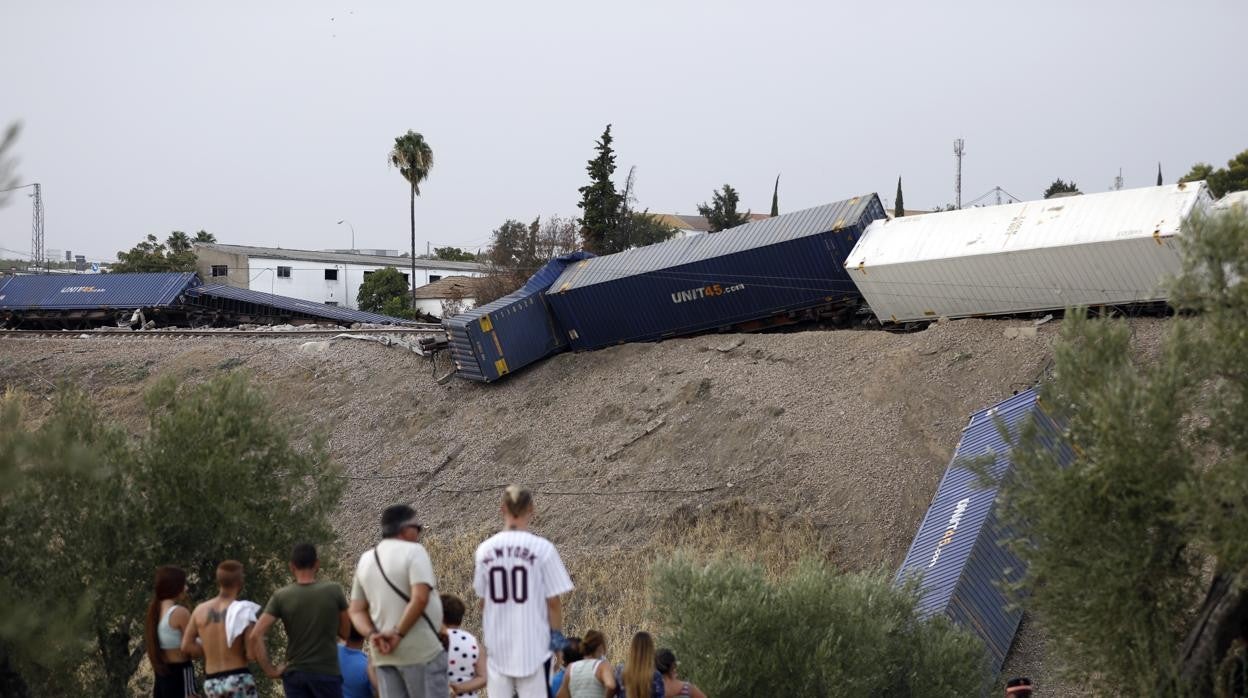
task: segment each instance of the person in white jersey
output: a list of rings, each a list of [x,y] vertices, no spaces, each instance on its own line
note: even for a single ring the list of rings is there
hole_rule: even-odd
[[[479,545],[475,554],[474,589],[483,606],[484,643],[487,650],[487,692],[491,696],[527,698],[548,698],[550,665],[553,652],[561,650],[567,642],[561,632],[562,614],[560,596],[573,590],[573,584],[554,545],[527,530],[534,511],[532,493],[513,484],[506,489],[501,509],[505,528]]]

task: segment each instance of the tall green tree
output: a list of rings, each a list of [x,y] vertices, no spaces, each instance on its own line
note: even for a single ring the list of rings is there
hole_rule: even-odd
[[[403,273],[394,267],[387,267],[365,275],[357,293],[357,305],[362,310],[370,312],[381,312],[388,302],[395,298],[405,300],[408,296],[408,282]]]
[[[183,231],[173,231],[163,243],[154,235],[148,234],[145,239],[127,251],[117,252],[117,262],[111,266],[111,273],[196,271],[196,257],[189,237]]]
[[[726,183],[721,190],[714,191],[711,204],[702,203],[697,206],[700,215],[706,218],[710,227],[710,232],[717,232],[741,225],[749,221],[749,212],[742,214],[737,211],[739,196],[736,190]]]
[[[589,184],[579,188],[581,199],[577,206],[582,210],[581,221],[581,234],[584,248],[596,254],[607,252],[608,240],[620,225],[620,213],[623,201],[611,178],[616,168],[614,152],[612,146],[611,124],[608,124],[596,145],[597,155],[588,162],[587,169],[590,179]]]
[[[415,198],[420,194],[420,186],[427,178],[434,164],[433,151],[422,134],[409,130],[404,134],[395,138],[395,143],[387,157],[390,165],[397,168],[410,187],[410,211],[411,227],[410,270],[412,305],[415,306],[416,252],[415,218],[414,209]]]
[[[773,191],[773,195],[770,216],[773,217],[780,216],[778,198],[778,185],[780,177],[781,176],[777,175]]]
[[[1069,183],[1059,178],[1054,180],[1044,192],[1043,198],[1047,199],[1057,194],[1070,193],[1077,194],[1081,193],[1076,184],[1072,179]]]
[[[1156,186],[1162,186],[1164,182],[1162,173],[1161,165],[1159,161],[1158,166],[1158,170],[1156,182]]]
[[[200,243],[216,243],[217,241],[215,235],[204,230],[198,231],[193,239],[193,242]]]
[[[899,177],[897,186],[894,213],[894,218],[904,217],[905,211],[902,187],[902,182],[901,177]]]
[[[0,441],[0,470],[20,473],[0,493],[0,580],[20,590],[21,605],[49,625],[29,635],[11,624],[8,609],[0,626],[0,656],[10,663],[32,695],[129,695],[127,684],[143,658],[142,624],[155,567],[174,563],[186,569],[197,597],[211,596],[215,566],[224,559],[238,559],[246,565],[249,597],[262,601],[288,580],[285,557],[295,542],[327,543],[333,539],[329,518],[343,491],[343,482],[319,441],[307,450],[292,445],[290,426],[277,418],[265,396],[250,388],[244,374],[233,373],[180,389],[173,379],[160,380],[147,394],[147,425],[134,437],[112,416],[103,415],[93,400],[73,388],[60,388],[47,418],[25,421],[13,402],[6,402]],[[50,637],[47,627],[65,632]]]
[[[1156,359],[1141,361],[1131,348],[1131,328],[1121,321],[1087,320],[1081,312],[1068,312],[1055,353],[1053,380],[1041,388],[1042,405],[1066,427],[1059,435],[1043,434],[1026,427],[1014,450],[1015,472],[1002,488],[1002,516],[1020,534],[1013,547],[1029,567],[1024,582],[1030,608],[1047,628],[1054,652],[1096,693],[1165,696],[1212,696],[1221,668],[1229,664],[1231,672],[1248,669],[1244,646],[1233,644],[1248,622],[1248,489],[1248,295],[1248,216],[1238,211],[1207,217],[1196,215],[1185,224],[1183,272],[1173,288],[1172,303],[1184,312],[1170,321],[1170,330]]]

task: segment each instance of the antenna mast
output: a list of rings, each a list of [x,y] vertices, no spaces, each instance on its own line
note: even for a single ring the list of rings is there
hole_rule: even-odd
[[[1120,167],[1118,175],[1114,178],[1113,189],[1115,191],[1121,190],[1124,185],[1124,180],[1122,174],[1122,170]]]
[[[962,161],[964,153],[964,141],[961,137],[954,140],[953,150],[957,161],[957,165],[955,181],[955,206],[958,210],[962,208],[961,202],[962,182]]]
[[[44,214],[40,183],[34,183],[33,203],[31,251],[32,263],[37,271],[46,267],[44,241]]]

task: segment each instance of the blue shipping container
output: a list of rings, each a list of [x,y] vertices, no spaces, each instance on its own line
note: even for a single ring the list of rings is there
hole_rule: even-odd
[[[14,311],[33,310],[124,310],[167,307],[178,303],[185,292],[201,283],[195,272],[164,272],[158,273],[100,274],[58,274],[15,276],[0,291],[0,310]]]
[[[564,334],[556,325],[543,293],[568,265],[592,258],[592,253],[576,252],[555,258],[542,267],[516,292],[443,321],[457,374],[463,378],[484,382],[493,382],[507,374],[567,348]]]
[[[1057,435],[1059,427],[1041,410],[1035,390],[1027,390],[972,416],[961,437],[951,463],[941,481],[931,505],[895,578],[898,585],[918,578],[919,609],[923,618],[943,614],[983,639],[994,670],[999,671],[1010,648],[1023,612],[1002,587],[1020,580],[1025,569],[1022,561],[1002,544],[1011,532],[998,518],[996,510],[997,487],[984,488],[968,465],[985,456],[996,457],[989,470],[994,480],[1007,476],[1012,468],[1010,443],[1002,437],[997,420],[1003,422],[1011,436],[1016,436],[1026,420],[1033,419],[1043,435]],[[1057,449],[1055,438],[1045,438],[1045,442]]]
[[[220,308],[224,310],[234,310],[245,308],[252,314],[282,318],[291,316],[349,324],[356,323],[401,324],[412,322],[400,318],[295,298],[256,291],[220,284],[209,284],[191,290],[188,294],[195,304],[209,308]]]
[[[587,260],[569,267],[551,286],[546,296],[573,349],[588,350],[624,342],[649,341],[772,318],[860,297],[844,268],[844,260],[867,225],[886,215],[877,194],[872,194],[746,224],[718,233],[686,237]]]

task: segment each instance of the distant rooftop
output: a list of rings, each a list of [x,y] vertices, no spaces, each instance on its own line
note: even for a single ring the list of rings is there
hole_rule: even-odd
[[[649,213],[662,223],[685,231],[709,232],[710,226],[706,218],[699,215],[689,215],[658,213]],[[758,213],[749,213],[748,222],[753,222],[768,219],[770,215]]]
[[[195,247],[219,251],[225,253],[279,259],[342,264],[358,264],[406,268],[411,266],[410,258],[402,257],[365,254],[354,252],[333,252],[212,243],[195,243]],[[418,259],[414,260],[416,268],[484,272],[484,266],[478,263],[441,260]]]
[[[472,298],[476,298],[482,285],[489,280],[477,277],[455,276],[448,276],[416,288],[412,294],[417,299]]]

